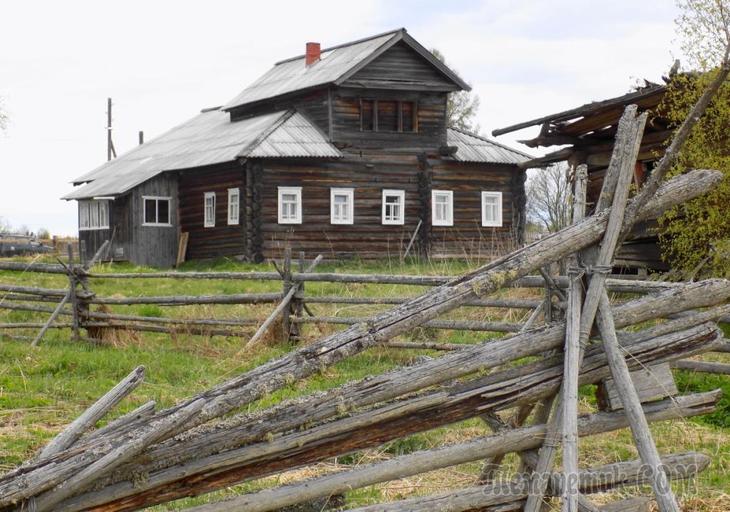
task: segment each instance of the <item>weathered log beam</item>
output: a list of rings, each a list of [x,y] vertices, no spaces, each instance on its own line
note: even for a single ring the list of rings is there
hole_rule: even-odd
[[[435,495],[350,509],[351,512],[449,512],[522,510],[522,503],[529,491],[530,483],[523,479],[508,483],[501,483],[463,489]],[[623,485],[639,485],[646,482],[641,463],[637,460],[632,462],[612,464],[579,473],[579,489],[581,493],[595,492],[596,487],[600,488],[596,481],[607,480],[607,487],[612,488]],[[666,467],[672,479],[684,479],[693,477],[709,465],[710,459],[705,455],[694,453],[688,453],[666,457]],[[556,484],[555,489],[560,489],[560,478],[550,478]],[[196,512],[209,512],[202,507],[191,509]]]
[[[157,422],[152,429],[139,436],[125,442],[91,464],[50,490],[33,499],[32,509],[37,512],[45,512],[56,509],[56,505],[76,493],[85,489],[95,480],[110,472],[117,467],[134,458],[148,446],[183,425],[200,412],[204,404],[204,399],[198,399],[171,415]]]
[[[223,415],[295,380],[309,376],[334,363],[393,337],[423,323],[434,316],[451,310],[465,302],[486,295],[544,265],[594,243],[600,239],[607,223],[607,213],[603,212],[495,261],[392,310],[375,316],[369,320],[259,367],[204,393],[207,403],[202,413],[187,428]],[[642,210],[642,215],[652,216],[673,205],[705,192],[722,178],[722,174],[712,171],[696,171],[678,177],[664,185],[653,201]],[[156,418],[168,416],[198,398],[194,398],[156,414]],[[88,455],[92,461],[103,456],[104,449]],[[144,433],[150,427],[141,426],[138,434]],[[28,486],[18,494],[31,492]],[[47,480],[41,480],[40,485],[47,485]],[[59,466],[69,469],[73,464]]]
[[[612,160],[597,205],[597,212],[609,211],[609,219],[600,247],[587,255],[588,263],[592,265],[594,270],[580,310],[578,339],[567,345],[569,352],[570,366],[580,367],[583,361],[584,349],[591,332],[601,296],[605,291],[605,280],[610,270],[616,246],[618,242],[627,204],[632,173],[646,120],[646,114],[636,117],[637,108],[634,104],[625,109],[621,118]],[[525,504],[525,512],[540,512],[548,474],[551,472],[557,449],[557,443],[549,442],[541,449],[534,475],[536,483]],[[563,430],[564,414],[564,391],[559,398],[559,407],[549,423],[550,431],[550,439],[560,440],[559,433]],[[577,503],[568,496],[567,508],[563,507],[563,512],[575,512]],[[567,382],[573,392],[577,388],[575,379]],[[569,469],[573,470],[578,461],[569,460]],[[578,455],[570,447],[568,455],[573,458]],[[569,371],[566,377],[574,379],[575,375]],[[568,406],[570,412],[574,411],[573,403]]]
[[[154,304],[163,306],[182,305],[213,304],[250,304],[271,303],[276,302],[281,300],[281,293],[245,293],[241,294],[215,295],[183,296],[149,296],[127,297],[95,297],[86,301],[91,304],[118,305],[127,305]]]
[[[139,366],[128,375],[108,392],[87,409],[43,448],[39,455],[39,459],[48,458],[70,447],[88,430],[92,427],[115,406],[138,386],[144,379],[145,370],[143,366]]]
[[[407,477],[509,452],[536,448],[545,433],[545,424],[511,430],[500,434],[430,450],[421,451],[349,470],[271,489],[265,490],[212,504],[186,509],[190,512],[265,512],[323,497],[346,492],[367,486]],[[643,483],[640,460],[606,465],[577,473],[578,486],[581,492],[601,492],[623,484]],[[663,457],[663,463],[680,478],[689,476],[706,468],[711,459],[707,456],[695,453],[690,453]],[[608,423],[600,416],[607,413],[598,414],[579,417],[579,435],[584,436],[608,432]],[[551,487],[555,490],[562,489],[560,476],[553,474]],[[689,416],[693,415],[693,409],[679,406]],[[666,400],[661,407],[671,408],[671,400]],[[697,471],[686,471],[693,466]],[[621,412],[608,414],[620,416]],[[689,397],[679,397],[683,400]]]
[[[694,372],[726,375],[730,375],[730,364],[724,364],[724,363],[700,361],[688,360],[680,360],[672,363],[672,368]]]
[[[477,321],[461,320],[429,320],[418,327],[423,327],[439,329],[479,331],[505,332],[510,333],[519,332],[523,325],[517,323]],[[367,317],[347,317],[325,316],[318,316],[314,317],[291,317],[293,323],[309,323],[332,324],[355,325],[363,322]]]
[[[560,356],[503,371],[481,379],[368,411],[299,432],[291,432],[279,438],[193,460],[178,467],[149,472],[141,467],[134,468],[148,475],[144,482],[124,482],[103,486],[98,492],[74,498],[58,510],[79,510],[104,503],[103,510],[133,510],[142,504],[147,505],[207,492],[245,480],[256,478],[350,452],[376,446],[393,439],[466,419],[491,409],[496,410],[534,401],[555,392],[560,385],[562,362]],[[625,347],[636,366],[666,361],[705,351],[720,337],[718,331],[710,325],[703,325],[677,333],[633,343]],[[610,374],[601,347],[594,347],[587,356],[581,384],[596,382]]]
[[[245,416],[230,425],[234,443],[223,433],[215,427],[209,430],[204,429],[186,443],[189,449],[189,456],[182,455],[176,443],[170,442],[147,454],[150,460],[156,461],[153,467],[164,468],[167,461],[177,462],[188,458],[197,458],[263,438],[270,433],[294,429],[309,421],[321,421],[341,412],[345,408],[363,407],[483,369],[490,368],[514,359],[543,352],[559,346],[565,329],[559,325],[553,325],[511,338],[493,341],[488,344],[474,346],[422,364],[386,374],[300,401],[280,406],[264,414],[249,419]],[[643,297],[616,307],[615,315],[618,326],[630,325],[684,310],[707,306],[726,300],[730,294],[730,283],[722,280],[709,280],[669,290],[657,295]],[[77,454],[69,453],[72,458],[61,465],[59,459],[52,470],[68,475],[85,465],[88,458],[73,458]],[[659,326],[670,331],[693,325],[696,317],[683,317]],[[0,488],[6,489],[12,480],[34,469],[43,470],[43,465],[25,468],[22,472],[14,471],[0,479]],[[98,445],[85,445],[78,447],[92,456],[94,451],[102,448]],[[32,489],[21,485],[23,494],[32,495]],[[712,310],[704,313],[703,322],[711,317]]]

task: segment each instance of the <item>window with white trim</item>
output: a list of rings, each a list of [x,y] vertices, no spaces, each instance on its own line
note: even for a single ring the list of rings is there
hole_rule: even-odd
[[[204,192],[204,227],[215,227],[216,198],[216,192]]]
[[[387,225],[404,225],[405,194],[405,190],[392,190],[386,189],[382,191],[382,224]]]
[[[85,200],[79,202],[79,231],[90,230],[109,229],[109,200]]]
[[[502,214],[502,192],[494,192],[482,191],[481,195],[482,211],[482,226],[487,227],[500,227],[503,225]]]
[[[240,205],[240,193],[239,188],[229,188],[228,191],[228,225],[239,225]]]
[[[171,226],[170,207],[170,201],[172,199],[168,196],[143,196],[143,226]]]
[[[278,187],[278,224],[302,224],[302,191],[301,187]]]
[[[432,226],[453,226],[453,191],[443,190],[432,190]]]
[[[354,189],[350,188],[331,188],[330,198],[331,206],[331,224],[354,224]]]

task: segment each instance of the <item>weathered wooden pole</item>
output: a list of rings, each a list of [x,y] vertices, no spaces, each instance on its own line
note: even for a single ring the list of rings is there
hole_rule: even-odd
[[[680,512],[680,507],[673,493],[649,428],[648,422],[642,410],[641,401],[631,378],[630,372],[617,338],[613,316],[611,312],[607,294],[604,290],[600,298],[599,311],[597,322],[607,357],[613,380],[619,392],[619,397],[628,418],[634,440],[641,458],[650,474],[650,481],[660,512]]]
[[[606,211],[610,211],[608,223],[595,261],[590,261],[592,273],[589,286],[581,309],[579,347],[577,359],[579,369],[582,363],[585,345],[588,341],[598,307],[600,295],[604,288],[606,276],[610,273],[611,265],[621,229],[627,204],[631,177],[643,134],[643,130],[646,120],[646,114],[635,117],[637,108],[634,104],[625,109],[620,121],[611,161],[598,203],[597,209],[606,205],[606,209],[597,211],[593,217]],[[562,430],[562,406],[558,408],[549,423],[548,442],[541,449],[533,477],[535,482],[525,504],[525,512],[537,512],[541,509],[548,476],[553,466]],[[609,198],[612,198],[612,206],[608,210]]]
[[[290,246],[287,246],[284,251],[283,268],[282,296],[286,297],[291,290],[296,294],[291,276],[292,272],[291,263],[292,265],[292,251]],[[282,309],[281,317],[282,341],[286,343],[289,341],[291,334],[291,324],[290,320],[291,312],[291,305],[294,298],[292,294],[292,298],[286,306]]]
[[[43,449],[39,455],[40,459],[50,457],[70,447],[88,430],[92,427],[116,405],[143,381],[145,371],[143,366],[139,366],[79,416],[50,442]]]
[[[564,482],[562,488],[562,512],[576,512],[578,508],[578,441],[577,428],[578,406],[578,384],[580,369],[580,333],[581,311],[583,299],[583,284],[582,279],[584,272],[578,269],[579,261],[576,254],[570,260],[568,299],[566,318],[566,331],[564,351],[563,392],[561,403],[563,419],[562,432],[563,454],[563,472]],[[586,164],[576,166],[575,175],[573,213],[573,222],[579,222],[585,218],[588,176]]]
[[[288,311],[291,302],[297,290],[297,286],[290,286],[286,294],[281,301],[270,315],[261,325],[252,338],[248,342],[246,346],[255,345],[268,330],[273,323],[285,310]],[[322,261],[323,257],[320,253],[306,269],[307,272],[311,272]]]

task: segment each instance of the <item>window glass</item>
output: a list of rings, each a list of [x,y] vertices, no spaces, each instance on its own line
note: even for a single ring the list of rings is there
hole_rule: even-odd
[[[144,199],[144,213],[145,215],[144,222],[150,224],[157,222],[156,205],[156,200],[152,199]]]
[[[301,207],[301,187],[278,187],[278,222],[282,224],[298,224],[302,222]]]
[[[165,199],[157,199],[157,223],[166,224],[170,223],[169,206],[169,200]]]
[[[488,227],[502,227],[502,196],[501,192],[482,192],[482,225]]]
[[[415,130],[414,121],[415,111],[413,102],[401,102],[401,108],[402,130],[404,132],[414,132]]]
[[[383,201],[382,224],[404,224],[404,202],[405,192],[402,190],[383,190]]]
[[[228,189],[228,225],[235,225],[239,224],[240,200],[240,194],[238,188]]]
[[[204,227],[215,227],[215,197],[216,197],[214,192],[206,192],[204,195]]]
[[[379,100],[377,103],[378,123],[378,131],[398,131],[398,103],[395,101],[383,101]]]
[[[354,190],[350,188],[333,188],[331,191],[331,224],[352,224],[354,215]]]
[[[367,100],[363,99],[361,102],[361,131],[374,131],[374,100]]]
[[[453,225],[453,195],[452,191],[433,190],[432,193],[432,224],[435,226],[449,226]]]
[[[79,230],[109,229],[109,200],[86,200],[79,202]]]

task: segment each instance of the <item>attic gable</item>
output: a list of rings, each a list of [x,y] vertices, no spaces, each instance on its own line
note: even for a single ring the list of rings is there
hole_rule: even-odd
[[[307,90],[333,85],[342,85],[360,72],[369,69],[361,79],[368,79],[380,67],[391,65],[398,56],[408,61],[408,66],[413,66],[413,70],[437,82],[446,81],[438,86],[443,88],[438,90],[469,90],[470,88],[456,73],[436,58],[425,48],[408,34],[405,29],[397,30],[321,50],[320,58],[310,64],[306,64],[306,56],[302,55],[276,63],[271,69],[223,106],[223,110],[230,111],[297,94]],[[381,57],[385,57],[373,68],[368,67]],[[394,83],[405,84],[403,80],[398,79]],[[388,53],[396,47],[395,51]]]
[[[399,41],[350,77],[341,84],[342,86],[372,88],[449,91],[454,91],[462,88],[431,62],[420,54],[404,41]]]

